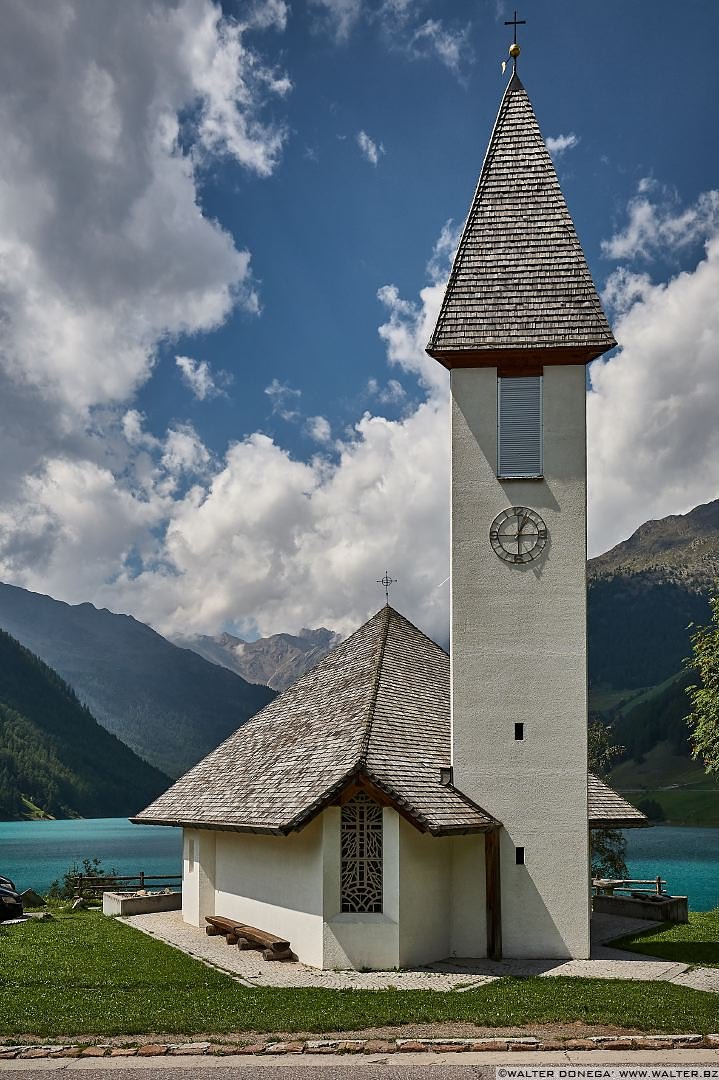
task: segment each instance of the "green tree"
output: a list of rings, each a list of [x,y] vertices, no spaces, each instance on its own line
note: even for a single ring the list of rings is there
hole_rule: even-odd
[[[95,857],[91,859],[84,858],[79,866],[75,861],[69,866],[61,878],[52,882],[47,894],[47,898],[56,899],[70,900],[78,896],[77,881],[78,876],[110,879],[116,876],[118,871],[114,868],[106,869],[99,858]],[[91,899],[97,901],[98,895],[95,891],[84,890],[79,894],[85,899]]]
[[[638,803],[638,807],[647,817],[651,821],[662,821],[666,820],[666,815],[664,810],[660,804],[654,799],[648,798]]]
[[[592,829],[590,833],[591,843],[591,871],[593,877],[620,879],[628,876],[626,861],[626,852],[627,842],[621,831],[616,829]],[[588,762],[589,770],[601,779],[606,780],[614,760],[624,752],[624,748],[613,743],[611,726],[596,716],[590,716],[588,732]]]
[[[699,682],[686,688],[693,709],[686,718],[690,731],[690,740],[693,758],[702,760],[705,770],[709,773],[719,773],[719,595],[710,598],[712,617],[709,625],[696,627],[691,635],[692,656],[685,661],[687,667],[698,675]]]

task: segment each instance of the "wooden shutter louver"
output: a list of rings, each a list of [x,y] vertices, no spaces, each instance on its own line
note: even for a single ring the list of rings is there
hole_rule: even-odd
[[[539,477],[543,472],[542,451],[542,376],[502,378],[498,379],[498,476],[504,478]]]

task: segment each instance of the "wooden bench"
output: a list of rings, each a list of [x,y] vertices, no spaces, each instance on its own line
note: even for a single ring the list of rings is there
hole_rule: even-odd
[[[262,951],[264,959],[270,961],[296,961],[297,957],[291,950],[289,939],[284,939],[257,928],[220,916],[206,916],[207,927],[206,932],[209,936],[224,935],[229,945],[236,945],[241,949],[257,949]]]

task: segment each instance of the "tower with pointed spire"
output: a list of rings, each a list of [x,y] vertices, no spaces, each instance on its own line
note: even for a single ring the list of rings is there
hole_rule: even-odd
[[[501,103],[428,352],[451,372],[451,593],[452,751],[455,784],[502,823],[496,876],[501,882],[501,937],[504,956],[589,956],[587,781],[586,488],[585,365],[615,345],[530,100],[516,72],[516,37],[513,71]]]
[[[139,824],[182,827],[184,839],[182,902],[184,922],[201,929],[218,916],[258,942],[268,933],[289,944],[280,957],[320,968],[389,971],[456,957],[586,957],[589,953],[588,829],[642,827],[647,818],[595,777],[587,775],[585,365],[614,344],[529,99],[517,75],[516,12],[512,75],[501,105],[429,350],[452,374],[452,570],[451,657],[389,605],[390,572],[380,580],[386,603],[378,612],[132,819]]]

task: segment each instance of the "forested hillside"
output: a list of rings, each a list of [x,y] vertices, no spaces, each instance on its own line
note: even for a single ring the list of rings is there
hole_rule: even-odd
[[[631,575],[615,575],[608,579],[590,579],[588,598],[589,670],[591,690],[606,689],[635,691],[656,686],[678,673],[689,652],[689,624],[704,624],[711,618],[707,590],[700,591],[663,579],[657,571],[642,571]]]
[[[119,740],[99,725],[70,688],[57,674],[5,632],[0,631],[0,819],[11,820],[43,814],[55,817],[127,816],[145,806],[169,785],[169,778],[139,758]]]

